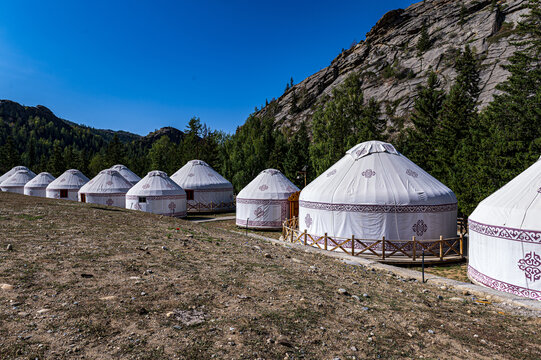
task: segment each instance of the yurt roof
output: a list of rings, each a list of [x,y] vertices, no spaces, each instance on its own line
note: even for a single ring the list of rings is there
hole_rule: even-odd
[[[217,172],[205,162],[200,160],[190,160],[181,168],[171,176],[171,179],[185,189],[191,189],[195,190],[200,189],[233,189],[232,184]]]
[[[181,187],[168,177],[166,173],[162,171],[151,171],[127,192],[127,195],[149,196],[181,195],[186,193]]]
[[[47,172],[42,172],[38,174],[24,186],[27,188],[46,188],[51,182],[55,180],[54,176]]]
[[[250,183],[239,192],[237,199],[241,198],[244,199],[287,199],[292,193],[301,190],[296,186],[284,175],[279,170],[273,169],[267,169],[260,172],[257,177],[253,179]]]
[[[135,184],[139,181],[141,180],[141,178],[124,165],[120,164],[117,164],[110,168],[117,171],[127,180],[134,185]]]
[[[75,169],[71,169],[66,171],[48,185],[47,190],[72,189],[77,189],[81,188],[84,184],[88,182],[89,180],[83,173]]]
[[[456,197],[452,191],[421,168],[396,150],[393,145],[379,141],[368,141],[356,145],[346,152],[345,156],[327,170],[301,191],[300,201],[310,201],[330,204],[397,205],[430,205],[453,204],[458,203]]]
[[[1,187],[16,187],[23,186],[35,177],[34,173],[27,169],[25,170],[19,170],[17,171],[2,182]]]
[[[99,194],[105,194],[126,193],[133,185],[127,180],[116,170],[110,169],[102,170],[102,171],[88,182],[81,187],[78,193]]]
[[[541,161],[538,161],[532,165],[501,188],[480,202],[469,218],[471,227],[473,222],[489,225],[502,226],[509,228],[536,230],[541,230]]]
[[[18,166],[14,167],[0,177],[0,184],[10,176],[16,172],[22,170],[28,170],[32,174],[35,176],[36,174],[31,171],[31,170],[24,166]]]

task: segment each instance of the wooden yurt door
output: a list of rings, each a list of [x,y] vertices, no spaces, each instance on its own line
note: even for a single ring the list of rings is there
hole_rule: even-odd
[[[298,217],[299,211],[299,201],[300,191],[293,193],[288,199],[289,203],[290,213],[289,218],[291,218]]]

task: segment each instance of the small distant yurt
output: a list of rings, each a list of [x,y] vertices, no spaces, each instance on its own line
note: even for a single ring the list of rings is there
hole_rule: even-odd
[[[7,172],[0,176],[0,185],[1,185],[3,181],[16,172],[22,170],[27,170],[32,174],[35,176],[36,174],[34,173],[26,167],[24,166],[18,166],[14,167]]]
[[[101,170],[99,174],[81,187],[78,193],[78,197],[80,202],[92,203],[120,207],[125,208],[125,197],[132,184],[121,175],[118,171],[111,169]]]
[[[457,237],[457,199],[451,190],[400,153],[390,144],[378,141],[368,141],[357,145],[346,152],[345,156],[322,174],[301,191],[299,202],[299,231],[304,231],[313,236],[320,237],[326,235],[337,238],[347,239],[353,236],[357,239],[363,239],[368,244],[373,240],[381,240],[384,235],[387,240],[400,244],[412,240],[413,235],[418,240],[436,240],[441,236],[448,238]]]
[[[1,190],[5,192],[9,192],[23,194],[24,192],[24,186],[31,180],[36,176],[34,173],[27,169],[28,170],[19,170],[17,171],[2,182],[0,185]]]
[[[89,181],[89,180],[83,173],[75,169],[71,169],[66,171],[48,185],[46,189],[46,197],[49,198],[64,199],[76,201],[78,200],[78,192],[81,187]]]
[[[238,194],[236,200],[236,225],[244,227],[263,229],[281,229],[283,221],[289,218],[289,212],[290,210],[288,198],[300,189],[278,170],[274,169],[265,169],[244,188]]]
[[[191,160],[171,176],[171,179],[184,189],[187,195],[188,212],[207,212],[228,211],[234,209],[233,185],[205,162],[200,160]]]
[[[165,172],[159,171],[151,171],[141,180],[128,191],[126,195],[126,209],[138,210],[151,213],[169,216],[182,217],[186,217],[186,193],[181,187],[169,178]]]
[[[24,186],[24,193],[25,195],[41,197],[46,197],[46,188],[51,182],[55,180],[54,176],[47,172],[42,172],[37,175]]]
[[[119,164],[117,164],[110,168],[117,171],[127,180],[133,185],[134,185],[142,179],[127,167],[123,165]]]
[[[469,254],[468,275],[470,279],[477,283],[497,290],[535,299],[541,300],[541,159],[535,163],[500,189],[482,201],[468,219],[469,231]]]

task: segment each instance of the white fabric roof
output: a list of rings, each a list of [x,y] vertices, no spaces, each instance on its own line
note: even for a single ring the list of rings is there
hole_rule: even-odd
[[[35,177],[36,174],[34,173],[26,167],[24,166],[18,166],[14,167],[10,170],[1,176],[0,177],[0,184],[10,176],[16,172],[20,170],[26,170],[30,171]]]
[[[541,161],[537,161],[527,169],[497,191],[482,201],[470,216],[469,219],[480,223],[522,229],[537,230],[541,230]]]
[[[48,185],[47,190],[72,189],[77,189],[81,188],[84,184],[88,182],[89,180],[83,173],[75,169],[71,169],[66,171]]]
[[[391,144],[378,141],[369,141],[356,145],[347,151],[346,155],[301,191],[299,203],[299,229],[307,229],[309,233],[320,236],[326,234],[349,239],[352,235],[364,239],[379,239],[383,236],[390,240],[411,240],[412,235],[422,239],[437,239],[441,235],[445,237],[456,236],[456,223],[457,199],[451,190],[397,151]]]
[[[296,186],[285,176],[278,170],[274,169],[267,169],[260,172],[258,176],[251,181],[248,185],[241,190],[237,196],[237,199],[269,199],[280,200],[287,199],[291,194],[301,190]]]
[[[0,184],[1,187],[22,187],[36,176],[34,173],[27,169],[25,170],[19,170],[15,172],[15,173],[11,175]]]
[[[45,188],[54,180],[55,180],[54,176],[47,172],[42,172],[38,174],[33,178],[33,179],[26,183],[25,188]]]
[[[141,180],[141,178],[124,165],[120,164],[117,164],[110,168],[117,171],[127,180],[134,185]]]
[[[233,189],[233,185],[205,162],[200,160],[190,160],[181,168],[170,177],[174,181],[184,189],[194,190],[203,189]]]
[[[102,170],[102,171],[92,179],[84,185],[83,185],[78,193],[101,194],[111,194],[126,193],[133,185],[118,172],[118,171],[111,169]]]
[[[128,191],[126,195],[145,196],[177,195],[185,195],[185,191],[177,184],[169,178],[165,172],[161,171],[151,171],[141,180]]]

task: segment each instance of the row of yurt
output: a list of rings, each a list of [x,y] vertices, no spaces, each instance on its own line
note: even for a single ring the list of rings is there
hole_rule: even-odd
[[[23,194],[25,185],[36,176],[31,170],[25,169],[27,170],[19,170],[7,177],[0,185],[1,191]]]

